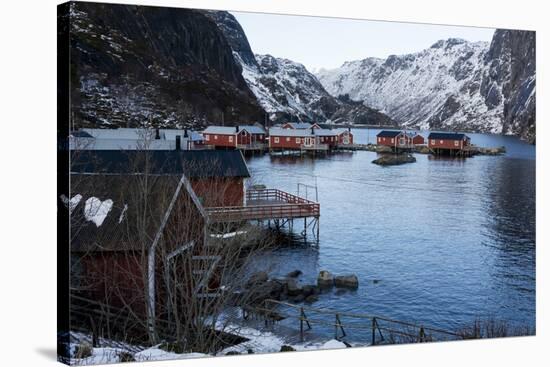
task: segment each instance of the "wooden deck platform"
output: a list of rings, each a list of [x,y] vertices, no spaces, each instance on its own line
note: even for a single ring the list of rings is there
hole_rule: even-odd
[[[310,200],[276,189],[251,189],[246,192],[246,206],[214,207],[205,208],[211,223],[234,222],[250,220],[291,219],[314,217],[318,218],[320,215],[320,204]]]

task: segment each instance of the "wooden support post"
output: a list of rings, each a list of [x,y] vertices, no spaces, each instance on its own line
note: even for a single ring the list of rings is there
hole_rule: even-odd
[[[376,336],[375,332],[376,324],[376,318],[373,317],[372,320],[372,334],[371,345],[376,345]]]
[[[301,342],[305,341],[304,340],[304,324],[303,326],[304,318],[304,311],[302,306],[300,309],[300,334]]]
[[[317,245],[319,242],[319,228],[320,226],[319,217],[316,218],[317,224],[316,233],[317,241]]]

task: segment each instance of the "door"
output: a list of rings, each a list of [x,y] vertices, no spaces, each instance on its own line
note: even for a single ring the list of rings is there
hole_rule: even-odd
[[[314,146],[313,145],[313,138],[307,137],[305,139],[305,143],[304,145],[308,147]]]

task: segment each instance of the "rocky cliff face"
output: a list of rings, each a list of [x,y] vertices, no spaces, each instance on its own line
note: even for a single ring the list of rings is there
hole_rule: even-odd
[[[502,104],[502,133],[518,135],[530,141],[535,142],[536,118],[536,96],[535,92],[536,76],[536,51],[535,32],[507,30],[496,30],[485,59],[486,69],[481,86],[481,93],[485,98],[487,104],[492,105]]]
[[[363,60],[348,62],[338,69],[320,71],[317,76],[328,92],[335,96],[348,95],[352,99],[380,109],[403,125],[431,129],[458,130],[513,134],[534,142],[535,124],[535,51],[534,32],[497,30],[491,44],[480,42],[473,43],[458,39],[440,40],[428,49],[412,54],[397,56],[393,55],[385,59],[368,58]]]
[[[73,3],[69,9],[71,48],[71,103],[76,126],[139,126],[149,124],[168,127],[185,126],[198,126],[213,122],[220,123],[223,114],[225,121],[242,122],[263,121],[264,112],[242,76],[241,67],[235,61],[232,50],[225,37],[210,18],[198,11],[184,9],[89,3]]]
[[[301,64],[289,60],[268,55],[254,55],[247,40],[246,35],[236,19],[229,12],[217,11],[206,11],[205,14],[213,20],[224,34],[232,48],[235,59],[242,68],[242,74],[248,85],[253,92],[261,106],[268,112],[272,121],[276,122],[292,120],[326,122],[338,124],[351,124],[355,123],[389,125],[396,123],[386,115],[364,105],[345,98],[337,98],[328,93],[316,77]]]

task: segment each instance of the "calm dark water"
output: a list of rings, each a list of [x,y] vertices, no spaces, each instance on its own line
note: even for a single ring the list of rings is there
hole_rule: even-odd
[[[472,324],[476,318],[494,317],[518,325],[535,325],[535,148],[515,138],[469,133],[474,144],[485,146],[506,146],[508,154],[498,157],[479,156],[467,159],[439,159],[426,155],[416,154],[417,163],[392,167],[380,167],[371,163],[378,155],[372,152],[341,153],[319,159],[269,156],[250,158],[248,162],[254,182],[296,193],[298,183],[317,184],[321,209],[319,248],[304,246],[284,247],[258,260],[259,266],[269,265],[274,276],[283,275],[296,268],[304,272],[302,282],[314,282],[319,271],[325,269],[337,274],[356,273],[361,283],[358,290],[336,295],[335,291],[321,296],[315,306],[352,312],[372,314],[454,330]],[[354,130],[356,143],[373,142],[377,130]],[[367,339],[368,332],[356,331],[350,339]]]

